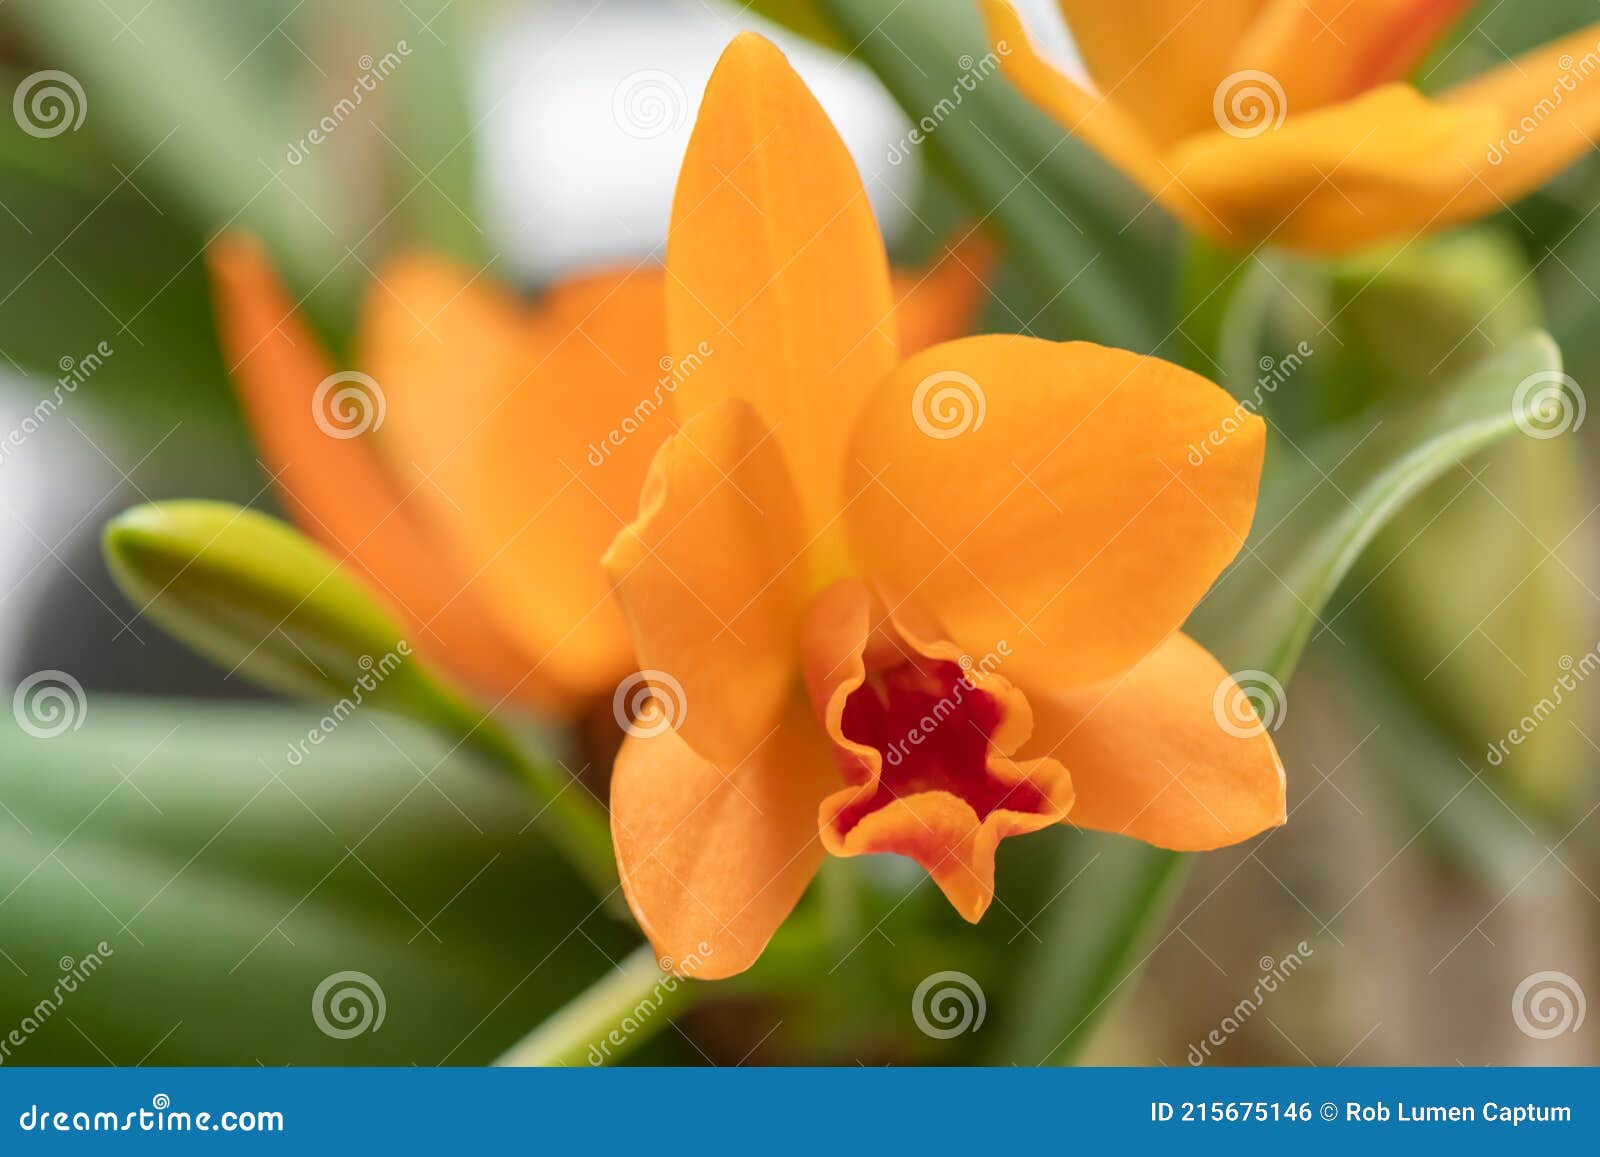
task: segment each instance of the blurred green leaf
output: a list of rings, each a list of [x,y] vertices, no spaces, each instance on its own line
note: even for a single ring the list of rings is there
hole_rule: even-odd
[[[227,385],[200,263],[201,236],[176,214],[161,212],[111,166],[93,157],[67,174],[20,162],[41,157],[84,137],[79,133],[43,141],[24,136],[9,118],[0,118],[0,143],[19,136],[26,142],[13,153],[0,146],[0,347],[28,381],[13,383],[24,410],[47,398],[61,405],[51,421],[53,438],[7,449],[6,461],[34,457],[44,470],[64,448],[75,445],[93,460],[103,453],[129,472],[132,485],[155,495],[206,477],[214,494],[247,496],[260,490],[259,470]]]
[[[1365,545],[1401,504],[1468,455],[1515,429],[1531,401],[1517,396],[1517,386],[1529,374],[1560,369],[1559,353],[1547,336],[1535,333],[1482,364],[1450,388],[1413,402],[1385,405],[1363,417],[1354,428],[1333,432],[1292,469],[1278,471],[1271,493],[1263,495],[1247,548],[1191,618],[1188,628],[1232,671],[1258,670],[1286,683],[1332,594]],[[1184,857],[1112,835],[1079,836],[1059,872],[1062,890],[1032,958],[1023,965],[1029,984],[1015,1006],[1023,1011],[1001,1027],[1001,1057],[1016,1064],[1062,1063],[1074,1057],[1141,963],[1138,955],[1164,913]]]
[[[47,182],[53,186],[83,192],[105,189],[116,183],[118,176],[91,133],[70,131],[46,139],[49,145],[44,145],[36,134],[37,124],[27,118],[0,118],[0,169],[9,181],[17,178]],[[42,95],[49,87],[23,90],[35,70],[6,61],[0,63],[0,90],[14,94],[24,91],[24,101],[30,92]],[[46,113],[40,123],[53,128],[53,113]],[[64,114],[67,106],[64,102],[59,106]]]
[[[375,26],[382,28],[381,41],[404,49],[404,60],[384,82],[393,91],[379,124],[387,177],[386,186],[397,209],[405,244],[423,247],[480,265],[488,258],[483,229],[478,225],[476,126],[470,101],[476,49],[473,20],[482,10],[456,0],[413,0],[403,7],[376,5]]]
[[[1542,0],[1536,4],[1507,4],[1499,0],[1480,0],[1474,7],[1460,16],[1413,77],[1423,90],[1436,93],[1450,85],[1505,65],[1510,58],[1532,50],[1597,20],[1593,0]]]
[[[1534,424],[1535,397],[1517,387],[1535,374],[1560,373],[1560,353],[1547,334],[1535,333],[1519,339],[1453,382],[1410,398],[1395,398],[1298,449],[1275,443],[1268,454],[1293,459],[1278,469],[1269,492],[1262,495],[1246,549],[1197,610],[1191,624],[1229,669],[1260,668],[1281,675],[1291,669],[1319,623],[1318,615],[1366,544],[1401,505],[1450,468],[1523,424]]]
[[[18,0],[7,9],[50,66],[69,73],[82,89],[86,125],[119,154],[119,163],[132,182],[160,185],[169,203],[185,205],[204,231],[227,225],[248,229],[266,240],[297,287],[344,295],[355,272],[345,261],[344,245],[353,239],[346,203],[324,157],[313,152],[296,164],[289,161],[289,146],[302,138],[321,113],[300,115],[285,71],[272,68],[272,52],[286,14],[258,35],[248,21],[220,19],[221,11],[198,0],[169,0],[155,5],[123,0]],[[58,143],[52,139],[37,142],[41,149]]]
[[[1073,833],[1060,850],[1056,876],[1059,896],[1034,927],[1040,941],[1024,956],[1016,983],[1018,1013],[1001,1023],[993,1057],[994,1062],[1033,1065],[1071,1063],[1126,986],[1136,982],[1147,946],[1181,886],[1186,857],[1125,838],[1093,833]]]
[[[1014,319],[1031,327],[1145,351],[1155,350],[1164,336],[1156,320],[1167,313],[1166,287],[1172,282],[1160,272],[1170,259],[1146,235],[1146,202],[1098,158],[1015,92],[999,73],[999,61],[989,47],[975,5],[966,0],[924,0],[913,6],[886,0],[823,0],[825,7],[925,137],[920,146],[909,138],[893,147],[888,161],[920,148],[944,168],[979,222],[1004,237],[1011,259],[1028,274],[1039,300],[1036,317]]]
[[[1359,615],[1375,619],[1374,645],[1399,678],[1399,688],[1522,808],[1553,815],[1576,798],[1581,782],[1583,736],[1564,724],[1539,729],[1497,765],[1483,766],[1484,753],[1529,706],[1547,695],[1575,639],[1595,639],[1594,597],[1582,574],[1594,538],[1586,523],[1579,440],[1521,437],[1499,444],[1472,465],[1444,475],[1373,542]],[[1335,267],[1333,274],[1333,330],[1341,342],[1337,356],[1348,405],[1409,393],[1450,377],[1535,325],[1541,312],[1528,261],[1516,246],[1496,230],[1469,229]],[[1473,567],[1458,566],[1462,557],[1474,557]]]
[[[1594,324],[1595,310],[1600,307],[1595,289],[1600,286],[1600,217],[1589,211],[1573,229],[1563,231],[1554,238],[1552,249],[1555,261],[1539,263],[1541,291],[1548,303],[1549,325],[1561,346],[1573,375],[1582,381],[1593,381],[1600,373],[1600,328]]]
[[[1401,680],[1400,690],[1451,739],[1458,750],[1531,815],[1560,816],[1584,796],[1588,743],[1569,723],[1583,721],[1590,696],[1570,696],[1548,721],[1495,764],[1485,764],[1487,750],[1544,698],[1577,657],[1595,645],[1597,624],[1590,567],[1595,535],[1586,518],[1593,501],[1582,490],[1584,447],[1576,437],[1548,440],[1520,437],[1498,444],[1484,461],[1452,471],[1420,497],[1375,543],[1366,565],[1371,582],[1355,612],[1374,623],[1374,649]]]
[[[206,657],[280,693],[333,703],[335,721],[364,704],[420,721],[521,776],[549,813],[549,832],[603,897],[615,892],[616,877],[606,814],[557,767],[528,757],[505,730],[474,707],[416,657],[399,624],[338,561],[286,524],[246,508],[218,502],[180,501],[135,507],[109,523],[103,536],[110,573],[140,611]]]
[[[846,53],[850,48],[833,22],[822,9],[820,0],[750,0],[736,3],[738,8],[750,11],[824,46]]]
[[[1329,417],[1344,418],[1385,397],[1412,393],[1456,376],[1494,352],[1502,344],[1541,326],[1542,315],[1527,261],[1515,243],[1493,228],[1470,227],[1329,264],[1328,324],[1341,343],[1332,353],[1334,401],[1326,408]]]
[[[6,1057],[7,1064],[482,1064],[632,949],[637,936],[600,914],[582,885],[533,829],[536,806],[509,783],[483,776],[430,734],[402,721],[367,711],[347,719],[298,764],[289,755],[324,723],[303,707],[278,705],[199,707],[97,694],[91,688],[77,728],[45,741],[8,727],[0,743],[0,1023],[19,1028],[53,992],[66,958],[82,962],[104,940],[113,953]],[[345,1039],[324,1034],[313,1015],[313,995],[328,976],[363,972],[385,995],[382,1027]],[[655,1060],[692,1061],[666,1041],[651,1047]]]

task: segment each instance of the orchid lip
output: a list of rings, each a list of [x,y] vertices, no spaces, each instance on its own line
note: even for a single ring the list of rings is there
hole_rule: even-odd
[[[1051,807],[1043,793],[1031,783],[1005,784],[989,772],[990,741],[1005,712],[997,696],[980,689],[959,663],[916,657],[870,676],[847,700],[842,723],[844,737],[877,752],[880,758],[875,790],[841,810],[833,821],[839,834],[848,834],[864,816],[898,799],[931,791],[944,791],[967,803],[980,823],[998,809],[1043,815]],[[860,768],[853,758],[846,765]]]
[[[948,643],[916,643],[901,634],[887,647],[889,632],[879,630],[860,656],[861,668],[832,695],[826,723],[835,760],[847,785],[824,800],[818,818],[824,848],[839,856],[892,852],[919,862],[965,920],[978,921],[993,898],[995,849],[1004,837],[1036,831],[1064,820],[1072,802],[1072,788],[1064,769],[1052,759],[1015,762],[1008,756],[1032,729],[1032,712],[1024,695],[988,668],[959,661]]]

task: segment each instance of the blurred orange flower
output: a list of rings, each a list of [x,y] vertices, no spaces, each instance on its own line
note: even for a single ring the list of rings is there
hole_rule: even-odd
[[[356,372],[340,371],[304,323],[257,242],[229,235],[210,249],[222,343],[259,450],[289,514],[305,533],[354,565],[402,614],[425,652],[483,696],[565,711],[607,695],[632,668],[628,640],[599,563],[604,550],[634,509],[651,456],[673,429],[672,394],[717,352],[700,347],[669,357],[664,320],[664,277],[660,266],[598,272],[560,282],[530,306],[476,270],[436,255],[401,255],[373,277],[355,344]],[[898,271],[886,310],[912,349],[967,332],[980,303],[989,248],[975,234],[928,269]]]
[[[1041,58],[1006,0],[979,0],[1007,73],[1029,99],[1103,155],[1190,228],[1234,247],[1264,243],[1315,253],[1336,253],[1388,239],[1408,237],[1491,213],[1533,190],[1592,147],[1600,119],[1600,27],[1593,25],[1430,99],[1402,81],[1441,34],[1469,5],[1468,0],[1206,0],[1059,0],[1096,90],[1077,84]]]
[[[667,345],[717,349],[674,396],[681,427],[654,457],[635,522],[616,538],[605,563],[661,708],[625,739],[612,779],[612,829],[625,894],[660,956],[699,959],[698,978],[729,976],[753,962],[818,870],[823,854],[901,853],[923,865],[963,917],[976,921],[992,901],[997,842],[1065,820],[1185,850],[1238,842],[1284,820],[1283,770],[1265,731],[1220,727],[1212,704],[1238,689],[1216,660],[1178,628],[1244,540],[1254,511],[1265,427],[1212,384],[1170,363],[1097,346],[1000,335],[957,340],[901,358],[885,252],[858,174],[828,119],[774,45],[748,34],[729,46],[710,81],[677,188],[667,250]],[[1189,450],[1230,421],[1236,429],[1203,456]]]

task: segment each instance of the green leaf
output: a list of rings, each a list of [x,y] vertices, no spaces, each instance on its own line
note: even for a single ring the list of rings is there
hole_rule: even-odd
[[[750,0],[738,3],[738,9],[753,12],[814,42],[840,52],[847,52],[850,46],[839,33],[838,28],[822,9],[819,0]]]
[[[995,1062],[1033,1065],[1067,1063],[1082,1049],[1117,997],[1137,980],[1148,941],[1168,910],[1183,881],[1186,856],[1123,838],[1095,833],[1074,833],[1063,843],[1057,875],[1064,890],[1035,928],[1041,940],[1024,959],[1017,978],[1018,1008],[1026,1007],[1026,1014],[1011,1017],[1001,1024]]]
[[[1277,469],[1270,492],[1263,495],[1246,549],[1198,609],[1190,625],[1230,669],[1259,668],[1284,678],[1319,625],[1319,614],[1364,547],[1400,505],[1470,455],[1525,424],[1536,425],[1534,393],[1517,396],[1517,387],[1536,374],[1560,374],[1560,353],[1547,334],[1534,333],[1517,340],[1452,383],[1412,398],[1396,398],[1297,450],[1275,443],[1268,455],[1294,459]]]
[[[1530,375],[1560,371],[1559,353],[1546,335],[1534,334],[1519,340],[1445,389],[1376,408],[1350,428],[1333,432],[1316,446],[1307,446],[1294,467],[1275,471],[1272,492],[1263,495],[1247,548],[1191,618],[1188,628],[1235,672],[1255,669],[1286,683],[1329,600],[1364,546],[1401,504],[1458,462],[1529,420],[1533,399],[1518,396],[1516,387]],[[1002,1028],[1003,1059],[1018,1064],[1065,1063],[1078,1053],[1119,992],[1127,989],[1186,858],[1111,835],[1079,837],[1059,875],[1064,891],[1052,911],[1050,926],[1023,973],[1030,981],[1015,1006],[1027,1010]],[[1269,454],[1297,453],[1279,444]]]
[[[55,989],[64,956],[82,962],[104,940],[113,954],[5,1057],[5,1064],[484,1064],[634,947],[637,933],[599,915],[581,881],[529,829],[540,808],[510,782],[485,776],[428,731],[369,712],[347,719],[298,764],[289,755],[321,721],[303,706],[279,704],[190,705],[106,695],[90,688],[78,729],[41,741],[12,726],[0,735],[0,1024],[18,1028]],[[325,1035],[312,1015],[313,995],[325,978],[351,970],[369,975],[385,995],[386,1015],[380,1028],[346,1038]],[[682,1060],[669,1042],[656,1046],[655,1060]]]
[[[616,876],[605,815],[561,768],[528,759],[510,735],[420,661],[400,626],[374,596],[331,556],[282,521],[230,503],[180,501],[135,507],[106,526],[103,546],[111,574],[142,613],[211,660],[280,693],[336,704],[331,719],[340,721],[363,705],[420,721],[521,776],[549,812],[551,834],[603,896],[615,892]]]
[[[489,258],[484,232],[476,220],[477,132],[469,92],[477,48],[473,18],[482,12],[456,0],[413,0],[403,7],[377,6],[373,23],[382,41],[405,51],[404,60],[383,83],[395,90],[380,131],[389,192],[396,200],[406,242],[482,266]]]
[[[216,496],[250,495],[259,491],[260,477],[216,343],[209,293],[198,254],[205,237],[177,212],[163,212],[145,198],[155,190],[140,173],[138,190],[122,178],[129,164],[94,148],[92,115],[80,131],[43,140],[27,135],[9,115],[0,123],[0,343],[10,368],[27,371],[27,381],[11,378],[24,410],[40,401],[59,410],[38,438],[5,447],[4,463],[33,457],[43,468],[69,447],[98,458],[93,444],[128,470],[132,485],[147,493],[168,492],[200,475]],[[28,70],[4,71],[0,92],[14,92]]]
[[[1509,341],[1544,323],[1528,259],[1501,231],[1486,227],[1470,227],[1337,261],[1327,268],[1328,296],[1326,323],[1340,343],[1332,352],[1334,399],[1328,409],[1340,415],[1351,414],[1386,395],[1407,393],[1454,378]]]
[[[1592,0],[1543,0],[1539,4],[1508,5],[1492,0],[1484,0],[1452,24],[1413,77],[1424,92],[1437,93],[1506,64],[1513,57],[1535,49],[1595,21]]]
[[[330,294],[345,289],[359,267],[345,261],[344,245],[356,239],[348,207],[328,158],[315,152],[291,164],[289,148],[314,126],[322,110],[297,111],[288,64],[275,68],[276,49],[296,53],[278,34],[288,17],[259,13],[259,30],[247,14],[190,0],[145,4],[132,0],[19,0],[8,9],[52,67],[70,73],[83,92],[84,129],[119,151],[121,167],[138,186],[159,185],[170,203],[183,204],[206,232],[226,224],[248,229],[265,239],[296,286]],[[54,147],[58,139],[36,141],[38,148]]]
[[[923,149],[944,169],[979,223],[1002,234],[1011,258],[1030,276],[1039,304],[1036,316],[1013,319],[1024,327],[1057,330],[1053,335],[1082,338],[1152,352],[1164,337],[1153,320],[1165,315],[1163,267],[1170,261],[1147,234],[1146,197],[1136,193],[1100,159],[1023,99],[999,73],[999,59],[988,44],[974,5],[967,0],[920,0],[915,6],[890,0],[824,0],[827,9],[924,137],[920,146],[909,136],[890,155]]]
[[[1566,722],[1583,708],[1579,701],[1558,710],[1556,719],[1486,766],[1485,753],[1558,679],[1573,640],[1595,637],[1594,599],[1582,574],[1596,538],[1583,517],[1588,504],[1581,481],[1586,448],[1576,439],[1514,438],[1496,447],[1471,467],[1450,472],[1407,508],[1373,543],[1356,616],[1373,619],[1372,646],[1400,678],[1398,687],[1504,792],[1532,815],[1561,816],[1583,796],[1585,738]],[[1499,232],[1477,227],[1362,260],[1343,262],[1334,270],[1331,325],[1341,344],[1336,355],[1351,396],[1399,394],[1450,376],[1536,324],[1541,312],[1527,257]]]

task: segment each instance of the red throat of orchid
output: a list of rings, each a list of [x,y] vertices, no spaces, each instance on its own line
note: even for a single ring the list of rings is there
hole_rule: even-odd
[[[1031,735],[1033,715],[1025,697],[994,670],[1004,659],[992,655],[975,664],[950,643],[913,641],[886,620],[869,632],[864,601],[851,609],[852,626],[834,637],[853,636],[847,655],[834,655],[832,676],[813,683],[813,701],[827,730],[846,787],[824,799],[819,817],[824,846],[836,855],[890,852],[907,856],[924,866],[964,918],[976,922],[993,898],[994,852],[1001,838],[1038,830],[1064,819],[1073,799],[1069,776],[1053,758],[1016,762],[1008,757]]]
[[[1003,784],[989,773],[987,765],[991,740],[1003,716],[1003,706],[990,694],[979,690],[959,663],[914,657],[873,675],[846,700],[842,731],[848,740],[875,749],[883,759],[877,789],[871,798],[854,800],[833,821],[841,832],[849,833],[864,816],[890,802],[933,791],[944,791],[966,802],[980,822],[999,809],[1041,814],[1049,805],[1038,788],[1030,782]]]

